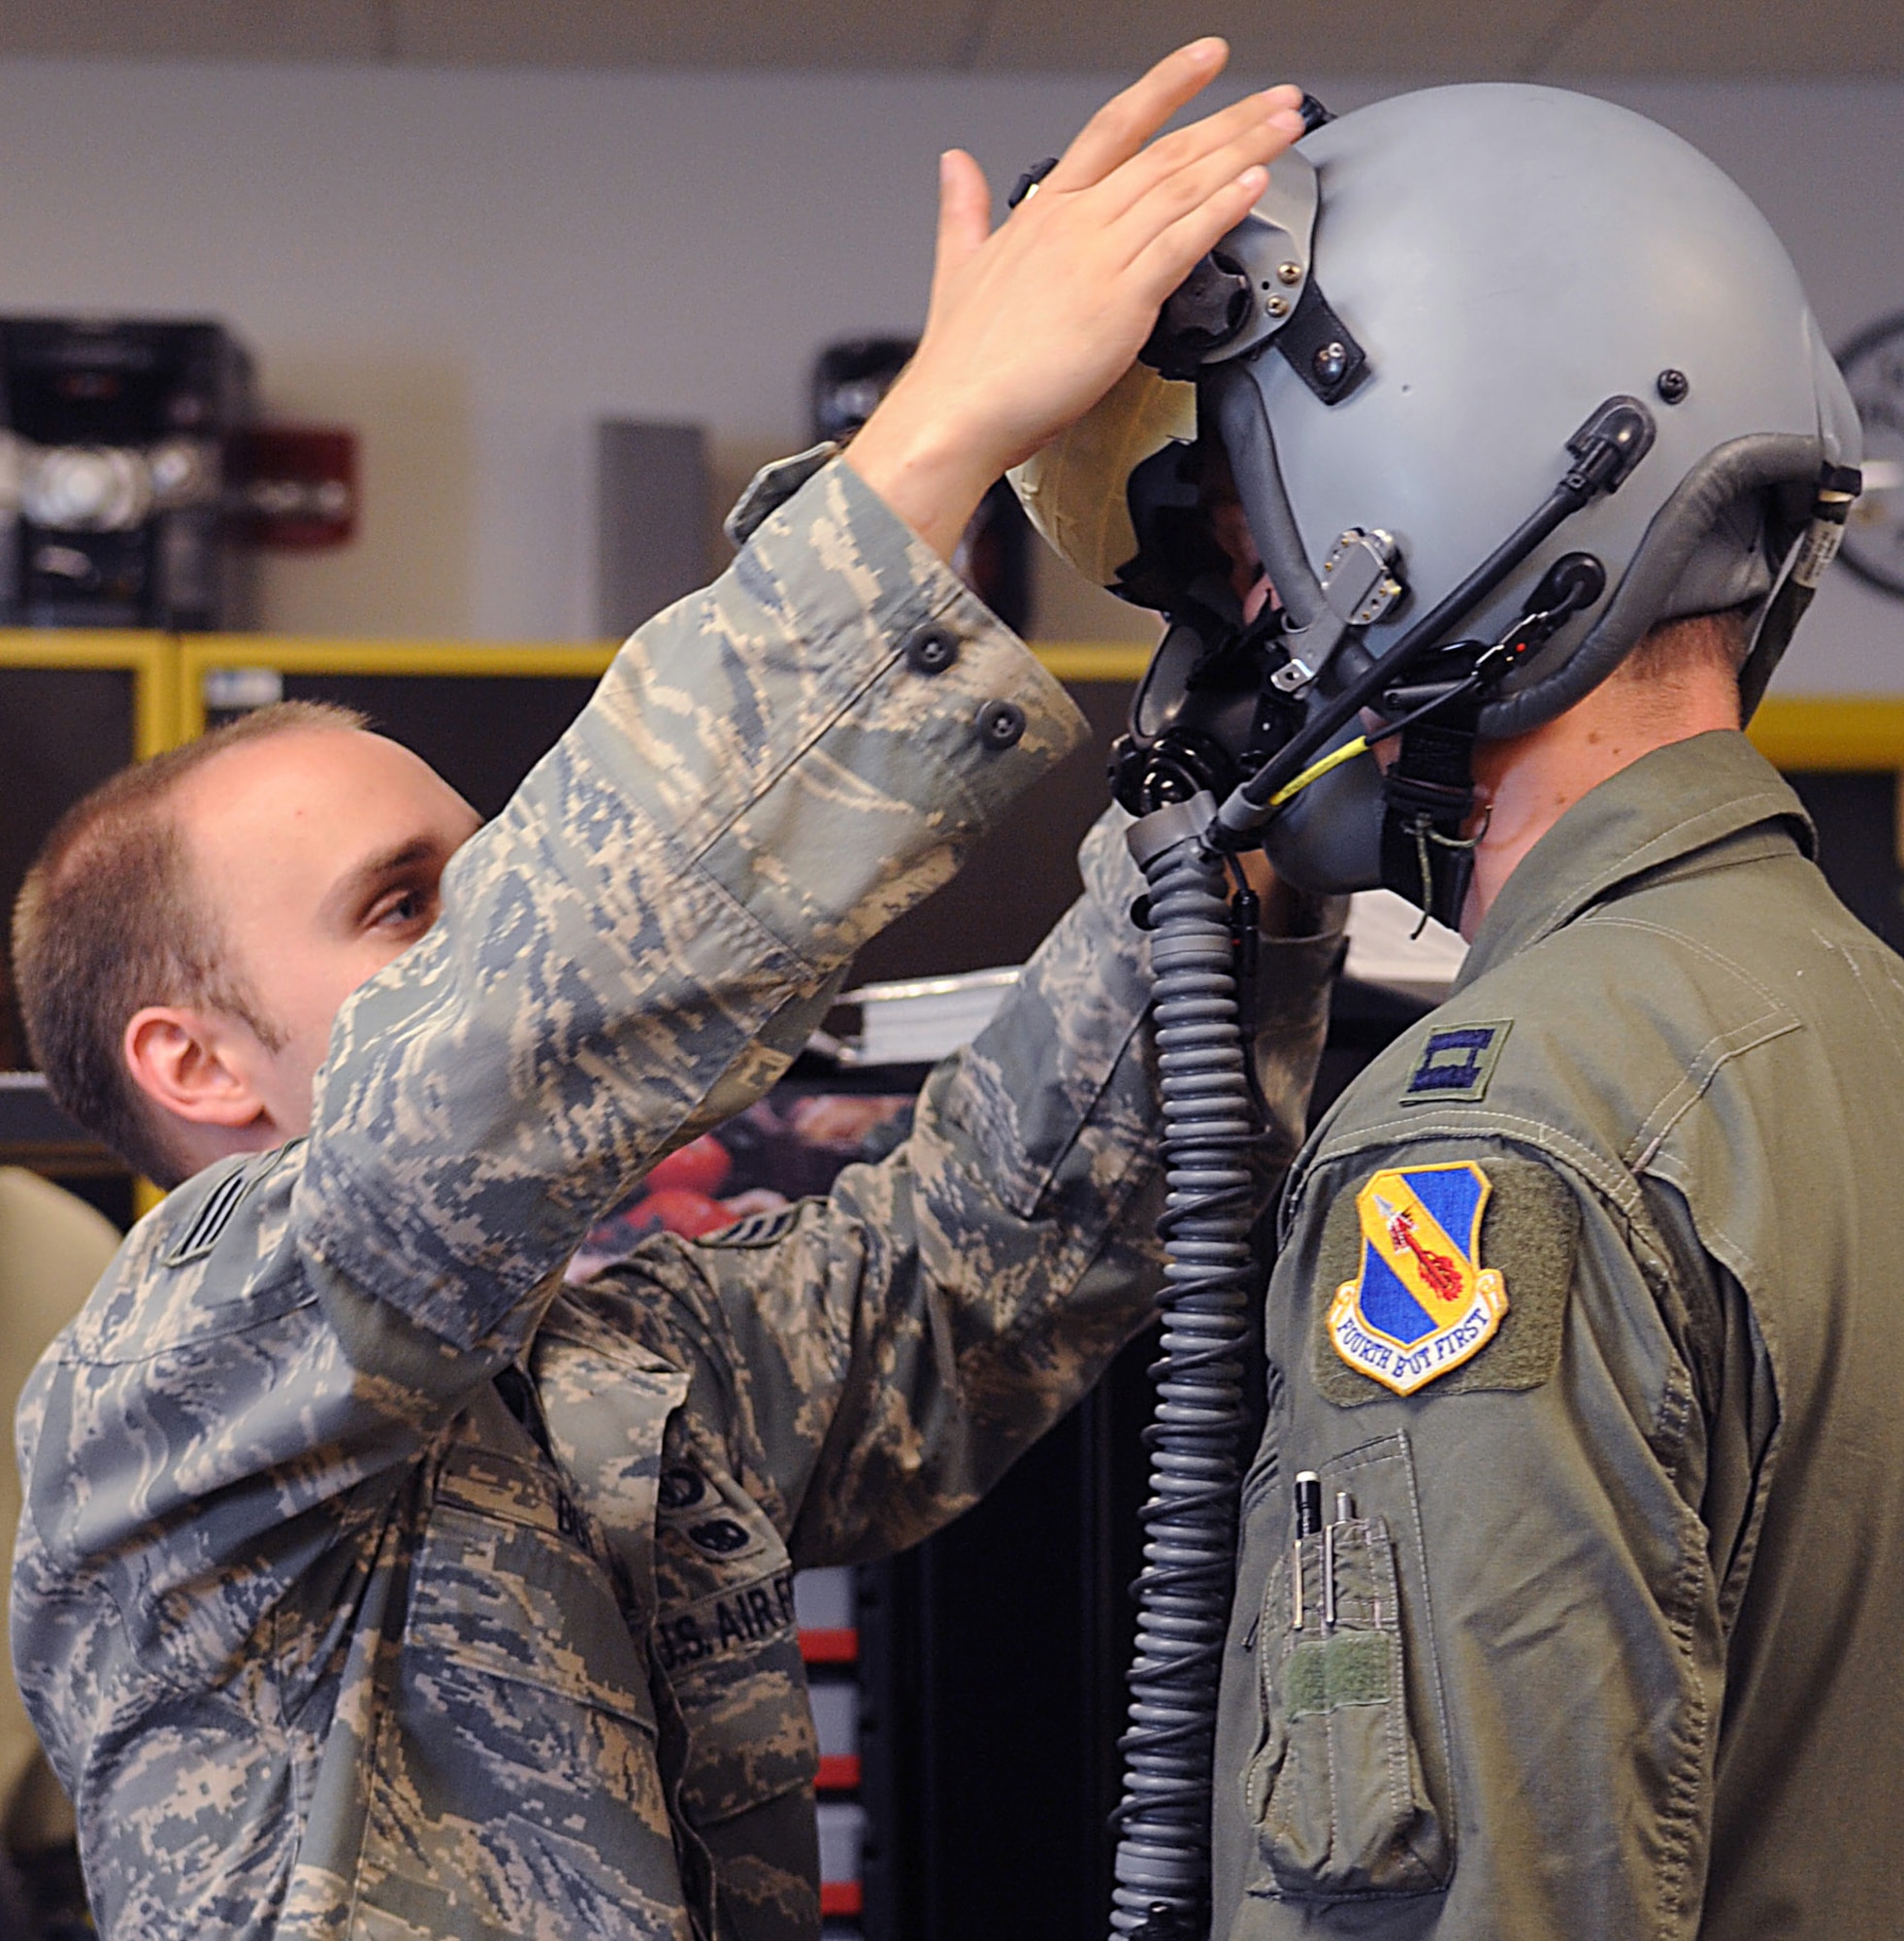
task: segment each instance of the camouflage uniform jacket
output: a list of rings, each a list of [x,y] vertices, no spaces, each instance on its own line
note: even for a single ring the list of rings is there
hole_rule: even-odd
[[[1756,1941],[1768,1935],[1871,1941],[1900,1932],[1893,1849],[1904,1771],[1904,1277],[1895,1168],[1904,1149],[1904,965],[1844,910],[1810,859],[1812,832],[1795,795],[1737,733],[1711,733],[1653,752],[1589,793],[1534,846],[1487,915],[1451,1001],[1376,1059],[1326,1118],[1291,1178],[1266,1316],[1272,1419],[1245,1492],[1240,1593],[1226,1659],[1215,1810],[1217,1934],[1237,1941],[1330,1935],[1466,1941]],[[1292,1520],[1293,1472],[1317,1470],[1330,1526],[1297,1539]]]
[[[15,1575],[15,1655],[36,1725],[77,1804],[90,1894],[108,1936],[577,1937],[814,1932],[811,1729],[784,1595],[788,1568],[903,1543],[958,1510],[1083,1387],[1145,1308],[1154,1167],[1138,979],[1109,831],[1091,869],[1099,893],[1069,919],[982,1046],[936,1077],[909,1146],[786,1219],[702,1246],[661,1242],[594,1286],[565,1291],[560,1272],[592,1221],[661,1153],[757,1096],[804,1038],[858,943],[944,877],[970,841],[1076,734],[1063,694],[853,477],[831,466],[770,515],[723,580],[642,630],[564,741],[450,867],[438,927],[341,1012],[308,1141],[202,1173],[139,1227],[84,1313],[35,1371],[17,1430],[28,1499]],[[1314,1037],[1312,974],[1289,1027],[1304,1051]],[[929,623],[960,649],[907,654]]]

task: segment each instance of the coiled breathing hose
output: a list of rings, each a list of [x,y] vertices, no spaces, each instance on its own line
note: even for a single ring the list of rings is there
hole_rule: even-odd
[[[1216,814],[1211,795],[1146,815],[1130,833],[1131,847],[1147,878],[1167,1199],[1160,1229],[1166,1246],[1163,1352],[1151,1371],[1157,1385],[1156,1417],[1145,1437],[1150,1463],[1131,1693],[1111,1923],[1114,1936],[1200,1937],[1207,1926],[1210,1779],[1218,1683],[1232,1586],[1252,1259],[1252,1152],[1259,1131],[1246,1057],[1224,865],[1198,839]]]

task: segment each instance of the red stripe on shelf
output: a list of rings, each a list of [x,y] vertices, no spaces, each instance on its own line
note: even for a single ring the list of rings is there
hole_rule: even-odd
[[[799,1634],[802,1657],[807,1663],[850,1663],[857,1660],[857,1631],[853,1628],[802,1628]]]
[[[861,1883],[855,1882],[823,1882],[819,1891],[822,1916],[857,1916],[863,1912],[863,1891]]]
[[[858,1754],[846,1755],[822,1755],[819,1760],[816,1784],[819,1789],[829,1791],[857,1789],[861,1783],[861,1762]]]

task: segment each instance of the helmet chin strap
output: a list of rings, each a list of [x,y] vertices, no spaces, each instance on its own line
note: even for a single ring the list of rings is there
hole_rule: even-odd
[[[1487,821],[1472,835],[1466,833],[1476,807],[1472,765],[1480,716],[1499,681],[1531,651],[1553,637],[1573,614],[1593,604],[1605,589],[1605,571],[1596,557],[1576,551],[1556,560],[1534,590],[1524,612],[1507,634],[1467,660],[1461,649],[1450,650],[1459,662],[1452,677],[1390,689],[1383,697],[1384,711],[1397,723],[1397,752],[1384,779],[1385,806],[1380,856],[1383,882],[1445,927],[1458,930],[1473,873],[1475,850],[1486,833]]]
[[[1456,587],[1379,658],[1313,712],[1305,727],[1225,799],[1207,839],[1218,846],[1238,849],[1257,846],[1260,830],[1297,785],[1310,778],[1309,763],[1362,708],[1376,704],[1393,719],[1384,692],[1447,651],[1438,642],[1569,518],[1604,493],[1615,491],[1652,445],[1656,427],[1650,411],[1637,400],[1624,394],[1607,399],[1566,443],[1573,464],[1539,507]],[[1522,636],[1526,627],[1546,617],[1548,583],[1562,563],[1589,557],[1570,553],[1548,575],[1528,605],[1534,610],[1471,667],[1491,686],[1534,642]],[[1596,600],[1605,583],[1603,567],[1592,561],[1598,579],[1590,598]],[[1587,603],[1576,599],[1567,613]]]
[[[1383,883],[1450,930],[1458,928],[1472,877],[1478,835],[1464,834],[1475,807],[1472,761],[1476,725],[1486,694],[1477,685],[1464,694],[1454,693],[1446,707],[1403,729],[1395,757],[1384,778],[1385,805],[1380,855]]]
[[[1382,779],[1382,820],[1378,855],[1380,881],[1448,927],[1457,929],[1472,877],[1475,850],[1485,832],[1466,834],[1475,809],[1473,753],[1481,716],[1499,681],[1531,651],[1553,637],[1570,616],[1596,602],[1605,585],[1604,568],[1592,555],[1574,551],[1556,561],[1536,586],[1523,614],[1497,642],[1461,642],[1435,651],[1413,682],[1391,684],[1374,698],[1387,725],[1343,744],[1286,784],[1270,806],[1279,808],[1332,769],[1385,740],[1395,742],[1395,754]]]

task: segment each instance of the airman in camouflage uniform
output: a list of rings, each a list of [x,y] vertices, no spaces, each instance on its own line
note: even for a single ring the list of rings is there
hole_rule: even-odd
[[[811,1937],[817,1930],[813,1742],[788,1591],[792,1568],[880,1555],[954,1517],[1083,1391],[1149,1308],[1159,1176],[1133,874],[1109,827],[1086,847],[1087,889],[977,1046],[935,1074],[909,1141],[882,1166],[848,1170],[831,1198],[694,1244],[662,1237],[587,1287],[564,1288],[561,1271],[594,1219],[662,1154],[758,1097],[804,1040],[864,938],[938,883],[1018,791],[1077,739],[1078,718],[1062,692],[848,467],[808,463],[776,479],[765,516],[729,574],[637,635],[564,741],[450,866],[439,924],[341,1012],[308,1140],[209,1168],[160,1205],[31,1382],[18,1429],[29,1503],[15,1572],[15,1652],[36,1725],[75,1800],[99,1925],[114,1936]],[[1287,1155],[1317,1046],[1330,938],[1276,946],[1261,1037]],[[957,641],[956,657],[904,652],[927,624]]]

